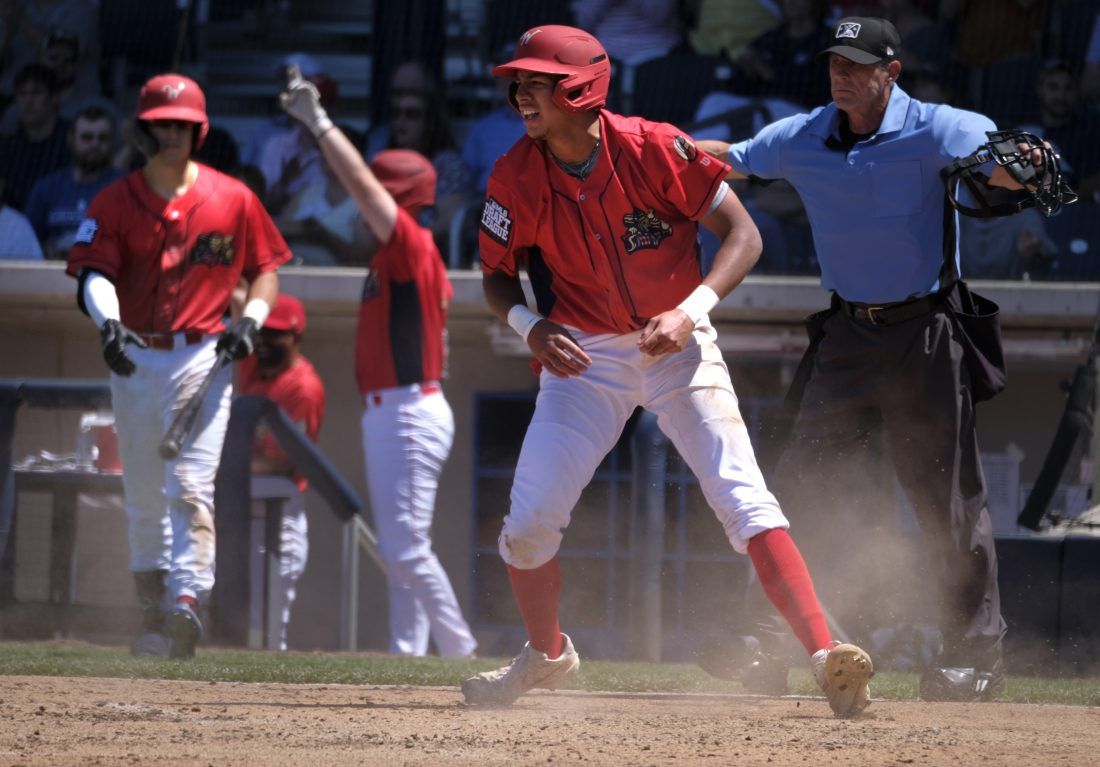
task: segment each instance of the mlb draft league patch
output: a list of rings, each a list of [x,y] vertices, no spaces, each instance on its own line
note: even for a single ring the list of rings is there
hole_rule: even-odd
[[[74,237],[74,244],[79,244],[90,245],[93,241],[98,231],[98,222],[93,218],[86,218],[81,223]]]
[[[849,38],[854,39],[858,38],[859,33],[861,29],[861,23],[847,22],[839,26],[836,33],[836,38]]]
[[[484,208],[481,220],[480,229],[501,245],[507,247],[514,222],[510,219],[510,212],[493,197],[489,197]]]
[[[673,142],[676,153],[684,160],[690,162],[694,160],[697,155],[697,151],[696,147],[692,141],[683,135],[677,135]]]

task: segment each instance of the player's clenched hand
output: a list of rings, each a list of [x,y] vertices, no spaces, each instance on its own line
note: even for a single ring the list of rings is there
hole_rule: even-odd
[[[567,330],[562,325],[543,319],[534,325],[527,338],[527,342],[532,352],[545,369],[554,375],[563,378],[580,375],[591,365],[591,360]]]
[[[127,344],[132,343],[141,348],[147,348],[147,343],[118,320],[108,319],[103,324],[100,329],[102,354],[107,364],[112,371],[121,376],[128,377],[135,371],[136,365],[126,352],[125,348]]]
[[[650,318],[643,329],[639,338],[638,347],[643,353],[654,356],[681,351],[687,344],[695,328],[694,322],[683,310],[673,309]]]
[[[220,353],[226,352],[232,360],[239,360],[249,356],[253,352],[258,334],[257,322],[251,317],[243,316],[234,323],[232,327],[223,332],[219,338],[215,350]]]
[[[279,101],[286,113],[306,126],[313,135],[318,138],[333,125],[321,103],[321,95],[314,84],[302,77],[302,73],[297,64],[293,64],[286,69],[286,88],[279,95]]]

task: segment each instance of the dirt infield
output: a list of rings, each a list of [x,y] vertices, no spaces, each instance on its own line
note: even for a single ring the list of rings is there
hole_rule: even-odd
[[[90,678],[0,677],[0,765],[287,765],[291,764],[436,765],[556,764],[615,765],[710,764],[765,765],[907,765],[965,767],[972,764],[1076,767],[1100,761],[1100,708],[1009,704],[933,704],[877,701],[860,720],[834,720],[823,700],[722,695],[654,695],[563,692],[530,695],[511,709],[482,710],[463,707],[458,689],[437,687],[248,684]]]

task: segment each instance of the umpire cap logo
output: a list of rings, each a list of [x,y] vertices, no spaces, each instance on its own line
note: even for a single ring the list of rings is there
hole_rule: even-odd
[[[233,263],[235,255],[235,249],[233,245],[233,236],[215,232],[210,232],[199,235],[189,257],[189,262],[210,267],[219,266],[227,266]]]
[[[652,207],[644,212],[635,208],[631,214],[624,215],[623,222],[627,228],[622,237],[627,253],[633,253],[641,249],[657,249],[664,239],[672,235],[673,230],[670,224],[658,218]]]
[[[852,22],[847,22],[839,25],[835,37],[838,38],[849,38],[854,39],[858,38],[859,33],[861,29],[861,24]]]

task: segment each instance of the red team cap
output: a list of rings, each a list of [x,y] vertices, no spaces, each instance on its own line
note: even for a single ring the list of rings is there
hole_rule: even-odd
[[[196,149],[201,145],[209,129],[209,124],[206,112],[206,99],[201,89],[195,81],[181,74],[169,73],[153,77],[144,84],[139,95],[137,110],[137,118],[144,121],[163,120],[178,120],[195,123],[201,126],[195,142]]]
[[[292,296],[280,293],[264,324],[264,328],[284,332],[293,332],[300,334],[304,332],[306,325],[306,315],[303,305],[300,300]]]
[[[610,83],[611,66],[606,51],[595,37],[581,29],[558,25],[545,25],[530,29],[519,38],[513,60],[492,69],[493,76],[513,79],[518,71],[524,71],[563,76],[554,90],[553,101],[561,109],[572,112],[582,112],[605,106]]]
[[[429,160],[421,154],[413,150],[403,149],[388,149],[378,153],[370,164],[371,169],[383,186],[395,200],[399,206],[412,213],[423,207],[434,204],[437,177],[435,169]]]

